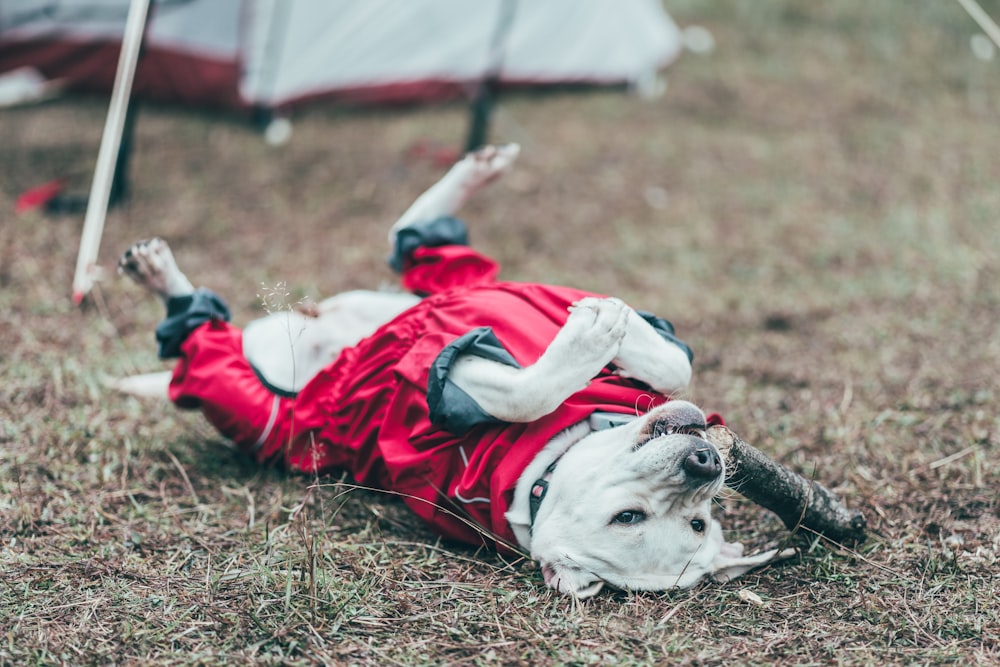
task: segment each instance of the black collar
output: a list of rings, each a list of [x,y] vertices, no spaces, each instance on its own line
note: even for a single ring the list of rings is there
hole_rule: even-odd
[[[530,517],[529,530],[533,525],[542,501],[547,493],[549,482],[555,468],[561,457],[561,455],[550,464],[541,477],[532,484],[529,495],[529,513]],[[590,424],[592,431],[604,430],[625,424],[633,420],[634,416],[605,412],[594,412],[590,418]]]

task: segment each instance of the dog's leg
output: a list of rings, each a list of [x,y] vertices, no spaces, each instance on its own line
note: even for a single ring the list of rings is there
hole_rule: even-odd
[[[162,395],[184,409],[198,409],[217,430],[239,448],[263,462],[285,454],[290,465],[304,470],[320,458],[311,458],[300,451],[291,451],[296,420],[294,412],[295,400],[275,391],[263,382],[245,355],[242,332],[228,324],[229,311],[222,299],[205,288],[195,289],[178,267],[166,242],[156,238],[134,244],[119,260],[119,271],[161,299],[165,303],[167,314],[155,330],[161,359],[180,358],[172,373],[139,380],[127,379],[113,385],[125,391],[147,391]],[[311,439],[302,447],[312,447]]]
[[[651,324],[633,311],[628,318],[627,331],[614,362],[619,375],[641,381],[660,393],[671,394],[687,387],[692,377],[692,366],[686,352],[679,346],[665,339],[655,330]]]
[[[574,306],[568,319],[536,363],[524,368],[516,368],[472,355],[462,355],[450,371],[449,378],[491,416],[506,422],[530,422],[552,412],[571,395],[584,388],[617,354],[628,329],[631,309],[618,299],[585,298]]]
[[[431,221],[437,218],[454,214],[476,193],[488,184],[494,181],[511,167],[520,152],[520,147],[516,143],[500,146],[488,146],[467,155],[453,166],[440,180],[417,198],[392,227],[389,233],[389,242],[393,245],[397,232],[401,229],[418,223]]]
[[[136,243],[127,250],[120,259],[118,265],[119,273],[127,276],[135,282],[160,298],[165,304],[170,298],[186,296],[194,293],[194,287],[178,266],[167,243],[163,239],[155,238]]]

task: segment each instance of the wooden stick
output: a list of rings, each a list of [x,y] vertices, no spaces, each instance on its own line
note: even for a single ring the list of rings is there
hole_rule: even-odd
[[[73,302],[78,306],[92,288],[114,174],[116,156],[118,152],[146,21],[150,0],[131,0],[124,31],[114,86],[100,146],[85,217],[73,283]]]
[[[847,544],[861,543],[866,537],[866,520],[859,510],[850,510],[830,491],[815,481],[808,480],[777,463],[758,450],[750,446],[725,426],[713,426],[707,430],[707,437],[719,450],[726,462],[726,482],[728,486],[752,501],[775,513],[790,530],[802,527],[823,535],[836,542]]]

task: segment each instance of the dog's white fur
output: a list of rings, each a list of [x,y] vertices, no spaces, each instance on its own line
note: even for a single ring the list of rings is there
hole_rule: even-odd
[[[725,543],[719,523],[711,519],[711,502],[724,483],[723,469],[709,479],[693,478],[685,464],[695,450],[716,452],[704,437],[705,416],[690,403],[674,400],[624,425],[595,431],[589,422],[577,424],[552,440],[521,475],[507,517],[519,542],[541,566],[545,582],[556,590],[583,598],[595,594],[605,583],[623,589],[656,590],[691,586],[706,576],[729,579],[789,553],[774,550],[744,558],[741,545]],[[510,422],[529,422],[549,413],[613,362],[621,374],[639,380],[667,395],[687,387],[691,377],[691,366],[683,350],[661,338],[646,321],[619,299],[586,298],[574,306],[568,320],[535,364],[519,369],[473,356],[460,357],[449,377],[491,416]],[[321,302],[314,317],[292,312],[274,313],[245,327],[243,352],[273,385],[297,391],[336,356],[418,301],[410,294],[354,291]],[[516,145],[485,149],[466,157],[417,200],[390,230],[390,240],[405,226],[454,213],[474,193],[508,169],[520,151]],[[156,239],[133,246],[120,266],[134,280],[164,300],[194,291],[163,241]],[[152,374],[118,381],[117,388],[134,394],[165,396],[169,374]],[[531,487],[555,461],[544,500],[532,523],[529,507]]]

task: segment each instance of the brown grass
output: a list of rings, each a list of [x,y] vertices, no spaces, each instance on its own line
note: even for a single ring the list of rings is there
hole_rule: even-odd
[[[69,174],[71,189],[86,193],[107,102],[75,98],[0,114],[0,310],[0,662],[7,664],[723,664],[994,664],[1000,660],[997,555],[999,550],[1000,317],[1000,156],[1000,63],[975,60],[967,43],[975,28],[956,3],[799,3],[771,0],[712,4],[671,2],[677,20],[709,26],[719,47],[708,57],[687,56],[669,71],[670,87],[662,99],[643,101],[613,93],[506,97],[493,136],[524,143],[523,161],[513,176],[478,199],[467,213],[477,245],[503,260],[506,278],[566,283],[617,295],[671,319],[696,352],[696,380],[688,397],[723,415],[744,438],[781,461],[831,486],[868,515],[874,537],[855,552],[799,535],[802,558],[731,583],[663,594],[607,593],[583,604],[550,594],[531,565],[440,543],[392,499],[342,485],[343,479],[313,480],[255,468],[225,446],[197,416],[105,392],[101,377],[159,369],[150,335],[160,308],[110,274],[81,312],[68,299],[81,219],[11,214],[15,193],[52,178]],[[160,233],[169,239],[190,275],[228,297],[240,322],[259,314],[259,287],[286,281],[293,300],[392,280],[383,264],[385,228],[440,171],[403,155],[420,138],[456,147],[465,133],[464,111],[454,107],[354,112],[315,110],[297,116],[292,144],[274,150],[236,118],[146,106],[140,115],[130,202],[110,215],[102,251],[104,265],[134,239]],[[724,500],[726,528],[754,546],[786,536],[775,520],[735,496]]]

